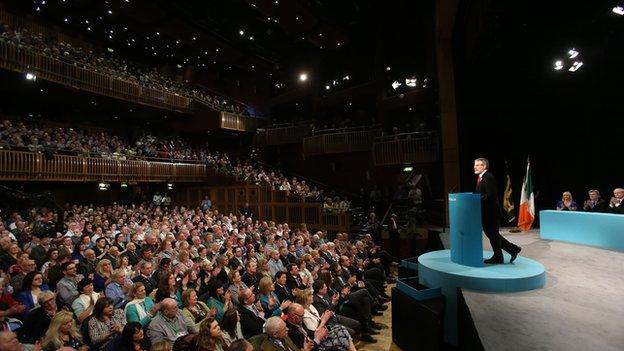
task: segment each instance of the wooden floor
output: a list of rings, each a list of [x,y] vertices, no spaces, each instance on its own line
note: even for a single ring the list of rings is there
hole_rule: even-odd
[[[365,343],[360,341],[356,345],[357,350],[376,351],[402,351],[399,347],[392,342],[392,304],[391,302],[386,305],[388,305],[388,309],[384,312],[383,316],[374,317],[375,322],[382,324],[384,326],[379,335],[375,335],[374,338],[378,340],[376,343]],[[386,293],[391,296],[391,289],[395,284],[388,284]]]

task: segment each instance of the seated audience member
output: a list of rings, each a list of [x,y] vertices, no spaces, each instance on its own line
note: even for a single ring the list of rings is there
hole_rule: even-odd
[[[147,337],[146,338],[141,324],[137,322],[129,322],[124,327],[122,332],[116,336],[104,346],[104,351],[128,351],[149,350],[149,341]]]
[[[139,282],[143,284],[145,288],[147,295],[150,295],[153,290],[157,287],[158,282],[155,281],[153,275],[152,276],[153,270],[153,266],[151,262],[147,261],[142,261],[140,264],[140,274],[131,280],[136,283]]]
[[[279,317],[270,317],[266,323],[266,332],[263,336],[263,338],[260,342],[258,350],[267,351],[292,350],[298,351],[302,349],[297,346],[289,336],[289,330],[285,322]],[[302,348],[305,350],[311,349]],[[318,329],[322,331],[324,329]]]
[[[268,318],[272,316],[281,316],[283,311],[289,306],[291,302],[290,300],[280,301],[279,297],[274,293],[275,287],[273,282],[270,277],[265,277],[260,280],[259,287],[259,293],[258,298],[264,311],[265,318]]]
[[[171,298],[165,298],[161,303],[161,307],[158,313],[149,324],[147,333],[152,345],[153,345],[164,340],[172,343],[181,336],[185,336],[189,334],[197,334],[199,331],[194,324],[183,316],[179,310],[176,300]]]
[[[215,317],[219,322],[222,319],[225,311],[233,306],[231,299],[231,294],[229,291],[225,292],[224,290],[223,283],[219,280],[210,280],[208,284],[208,288],[210,297],[207,302],[207,306],[211,309],[216,309],[216,313]]]
[[[556,209],[559,211],[575,211],[579,208],[574,200],[573,201],[572,194],[567,191],[563,193],[562,198],[556,205]]]
[[[22,328],[22,322],[18,319],[9,317],[4,314],[5,315],[0,315],[0,330],[3,330],[16,331]],[[5,312],[9,309],[9,306],[4,302],[0,302],[0,311]]]
[[[101,346],[118,334],[121,333],[126,322],[123,310],[114,308],[114,304],[112,298],[105,297],[98,300],[95,305],[92,316],[87,320],[88,333],[92,344]]]
[[[255,297],[249,288],[241,291],[239,298],[239,304],[238,309],[240,317],[241,329],[244,337],[249,338],[253,336],[261,334],[263,329],[263,326],[266,320],[264,316],[264,312],[255,304]]]
[[[616,188],[613,192],[614,196],[611,199],[609,203],[609,207],[611,211],[612,212],[618,214],[624,214],[624,189],[622,188]]]
[[[233,302],[237,302],[240,291],[249,288],[242,280],[241,274],[238,270],[232,269],[228,276],[230,284],[228,288],[228,292],[230,292],[231,296]]]
[[[212,317],[208,317],[202,325],[200,331],[197,343],[198,349],[200,351],[223,351],[225,343],[221,335],[221,330],[218,322],[214,319]]]
[[[71,306],[73,301],[81,294],[78,290],[78,282],[82,280],[82,276],[76,273],[76,263],[69,261],[64,263],[61,267],[61,271],[63,272],[63,277],[56,285],[56,291],[58,295],[60,302],[65,306]]]
[[[321,316],[326,310],[330,310],[334,311],[338,305],[339,297],[337,293],[329,299],[328,292],[328,288],[324,280],[318,278],[313,285],[314,292],[313,299],[313,305]],[[335,314],[332,322],[334,322],[345,326],[352,337],[356,335],[357,332],[361,330],[361,323],[356,320],[339,314]],[[376,342],[376,340],[366,333],[362,333],[362,340],[369,342]]]
[[[0,351],[22,351],[26,349],[19,341],[16,334],[13,332],[5,330],[0,332]]]
[[[127,292],[132,286],[126,283],[126,276],[124,271],[120,269],[116,269],[111,276],[111,282],[106,286],[105,291],[105,295],[113,300],[114,306],[116,308],[123,309],[128,301]]]
[[[182,299],[180,290],[178,288],[175,274],[172,272],[168,272],[163,274],[162,274],[155,296],[155,302],[160,302],[166,298],[171,298],[178,302],[178,306],[182,306]]]
[[[41,292],[49,290],[47,284],[43,283],[43,275],[36,271],[27,274],[24,279],[22,285],[22,290],[16,297],[17,301],[22,304],[26,307],[26,314],[30,312],[34,308],[39,306],[38,297]]]
[[[86,277],[93,279],[95,272],[97,264],[95,253],[93,249],[87,249],[84,253],[84,259],[77,265],[78,273]]]
[[[41,343],[41,349],[44,351],[55,351],[63,347],[70,347],[79,351],[85,351],[90,350],[88,346],[82,344],[82,337],[70,312],[62,310],[56,313],[52,319],[43,339]]]
[[[583,206],[583,210],[587,212],[606,212],[607,210],[606,201],[602,199],[598,190],[590,190],[588,193],[589,199],[584,202]]]
[[[216,309],[211,311],[205,303],[201,301],[198,301],[198,297],[196,291],[193,289],[187,289],[182,293],[182,297],[183,305],[182,314],[190,321],[195,324],[195,326],[200,330],[201,323],[208,318],[214,316],[216,313]]]
[[[112,277],[113,267],[111,261],[107,259],[103,259],[98,262],[96,267],[96,271],[94,275],[93,281],[94,285],[94,289],[97,293],[104,291],[107,285],[112,281]]]
[[[228,351],[253,351],[253,345],[246,340],[245,339],[242,339],[235,341],[229,346]]]
[[[221,335],[226,346],[229,347],[234,342],[243,338],[239,315],[238,311],[234,308],[231,308],[225,311],[223,318],[220,323],[221,331]]]
[[[38,299],[39,306],[31,310],[29,314],[26,317],[23,325],[19,332],[20,334],[20,340],[24,343],[29,344],[33,344],[43,337],[50,324],[52,317],[57,313],[56,296],[52,291],[43,291],[38,295]]]
[[[152,298],[146,295],[146,289],[142,282],[136,282],[132,287],[129,294],[130,302],[124,307],[127,323],[138,322],[144,327],[148,325],[151,320],[156,314],[160,308],[160,304],[155,304]]]
[[[80,292],[80,294],[74,301],[71,306],[74,313],[79,323],[83,323],[84,320],[93,313],[95,305],[99,298],[99,294],[94,291],[93,281],[89,278],[85,278],[79,282],[77,287]]]
[[[287,284],[287,280],[288,274],[285,272],[279,272],[275,275],[274,288],[274,292],[277,296],[280,301],[293,300],[293,292]]]
[[[297,308],[298,312],[303,312],[302,322],[304,327],[310,331],[314,331],[320,328],[327,327],[329,333],[321,342],[321,347],[326,348],[334,348],[338,350],[356,350],[348,330],[344,326],[336,324],[332,326],[328,325],[329,321],[334,317],[334,312],[330,310],[326,310],[321,316],[313,305],[313,293],[308,289],[299,291],[294,301],[302,307],[302,309]]]

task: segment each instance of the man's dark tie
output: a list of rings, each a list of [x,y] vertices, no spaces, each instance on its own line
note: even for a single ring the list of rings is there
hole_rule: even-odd
[[[481,176],[479,176],[477,177],[476,186],[478,187],[481,181]]]

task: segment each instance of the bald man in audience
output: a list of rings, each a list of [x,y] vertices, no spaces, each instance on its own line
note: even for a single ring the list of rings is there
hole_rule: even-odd
[[[616,214],[624,214],[624,189],[622,188],[617,188],[613,190],[613,196],[610,201],[609,206],[612,212]]]
[[[173,343],[177,338],[191,334],[197,334],[199,331],[195,324],[182,315],[178,308],[177,303],[174,299],[166,298],[161,303],[161,308],[157,316],[153,318],[148,327],[147,335],[150,339],[152,344],[165,340]]]

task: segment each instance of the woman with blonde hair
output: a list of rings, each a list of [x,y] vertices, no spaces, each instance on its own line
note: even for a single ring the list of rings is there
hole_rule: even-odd
[[[567,191],[565,191],[562,195],[562,199],[556,205],[556,209],[559,211],[575,211],[579,208],[578,207],[577,203],[573,200],[571,192]]]
[[[198,351],[222,351],[225,349],[223,347],[224,343],[223,339],[221,335],[221,330],[219,324],[213,317],[208,317],[205,321],[201,326],[199,333],[198,342]]]
[[[309,289],[298,290],[295,296],[295,302],[303,306],[304,310],[303,325],[306,329],[313,331],[323,327],[327,327],[329,331],[329,333],[326,338],[322,340],[321,347],[336,350],[344,350],[355,351],[356,349],[348,331],[344,326],[335,324],[331,328],[326,325],[334,317],[334,312],[330,310],[327,310],[321,315],[313,305],[313,292]]]
[[[146,290],[144,284],[140,282],[136,282],[129,291],[128,297],[130,301],[124,308],[127,322],[138,322],[144,327],[148,325],[151,320],[156,314],[160,308],[160,304],[155,304],[152,298],[146,295]]]
[[[259,283],[259,292],[258,299],[260,302],[265,314],[265,318],[269,318],[273,316],[281,317],[282,311],[285,311],[291,303],[289,300],[281,301],[278,297],[274,292],[275,288],[272,279],[269,277],[262,277]]]
[[[43,351],[55,351],[62,347],[70,347],[82,351],[88,350],[87,346],[82,344],[82,336],[77,328],[71,312],[61,310],[56,313],[52,319],[41,344]]]
[[[188,320],[195,324],[198,329],[200,328],[203,321],[210,317],[214,316],[216,313],[216,309],[212,310],[202,301],[198,301],[198,297],[197,292],[191,288],[186,290],[182,294],[182,301],[184,307],[181,312]]]
[[[258,262],[258,271],[263,279],[265,277],[272,278],[269,269],[269,262],[267,259],[263,258],[260,258]]]
[[[105,287],[113,280],[111,278],[113,269],[111,261],[107,259],[103,259],[98,262],[96,267],[96,271],[93,278],[94,289],[97,293],[104,291]]]

